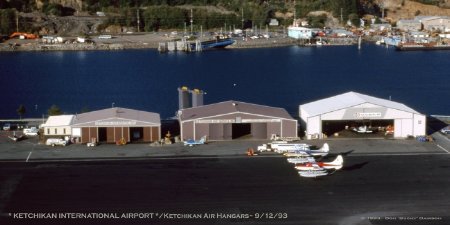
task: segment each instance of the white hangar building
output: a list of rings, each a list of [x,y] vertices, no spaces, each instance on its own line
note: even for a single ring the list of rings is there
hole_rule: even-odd
[[[394,126],[394,131],[393,136],[396,138],[403,138],[411,135],[418,136],[426,134],[426,116],[417,112],[404,104],[384,99],[374,97],[354,92],[348,92],[343,94],[331,97],[305,104],[299,106],[299,115],[303,129],[305,129],[305,135],[308,139],[315,138],[323,138],[324,134],[331,135],[336,131],[350,124],[368,125],[375,126],[385,126],[389,125]]]

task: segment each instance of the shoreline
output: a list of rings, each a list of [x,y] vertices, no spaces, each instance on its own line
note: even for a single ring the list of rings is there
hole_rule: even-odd
[[[58,51],[115,51],[122,50],[145,49],[152,49],[157,50],[159,43],[174,41],[174,38],[170,38],[157,34],[146,34],[142,35],[120,35],[111,39],[104,40],[96,38],[93,39],[93,42],[87,43],[57,43],[51,44],[43,43],[37,40],[25,40],[11,39],[0,44],[0,52],[35,52]],[[268,39],[250,39],[244,40],[235,38],[235,44],[226,47],[225,49],[237,49],[272,48],[292,46],[316,46],[313,44],[307,44],[305,40],[298,40],[287,37],[276,36]],[[354,45],[355,43],[348,40],[342,44],[342,39],[332,39],[332,43],[324,46],[331,46]]]

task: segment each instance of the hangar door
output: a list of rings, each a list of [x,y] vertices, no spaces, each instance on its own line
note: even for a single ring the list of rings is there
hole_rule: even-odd
[[[222,140],[243,139],[267,139],[267,123],[212,123],[208,125],[209,131],[208,140]]]

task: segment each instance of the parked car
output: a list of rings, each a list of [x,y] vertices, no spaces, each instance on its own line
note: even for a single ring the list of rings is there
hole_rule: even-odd
[[[64,140],[59,138],[49,138],[48,140],[47,138],[46,145],[54,146],[58,145],[62,146],[66,146],[67,145],[67,141]]]
[[[10,123],[6,123],[5,125],[4,123],[3,130],[7,131],[10,130],[11,130],[11,124]]]
[[[442,133],[446,134],[450,134],[450,126],[448,126],[442,129],[441,130]]]

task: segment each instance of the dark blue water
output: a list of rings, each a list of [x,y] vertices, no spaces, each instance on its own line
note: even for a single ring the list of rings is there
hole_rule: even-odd
[[[177,87],[184,85],[206,91],[205,104],[229,100],[236,100],[285,108],[294,116],[298,116],[298,105],[349,91],[354,91],[387,99],[391,96],[392,100],[401,102],[424,114],[450,114],[450,51],[410,52],[401,52],[374,45],[364,45],[360,51],[354,46],[310,48],[293,47],[264,49],[208,51],[188,54],[182,53],[160,54],[155,50],[96,51],[82,52],[40,52],[0,53],[0,74],[1,93],[0,118],[18,118],[16,111],[20,104],[24,104],[27,110],[25,117],[41,117],[53,103],[67,113],[78,113],[83,110],[95,110],[113,106],[124,107],[160,113],[162,118],[173,117],[178,106],[178,96]]]

